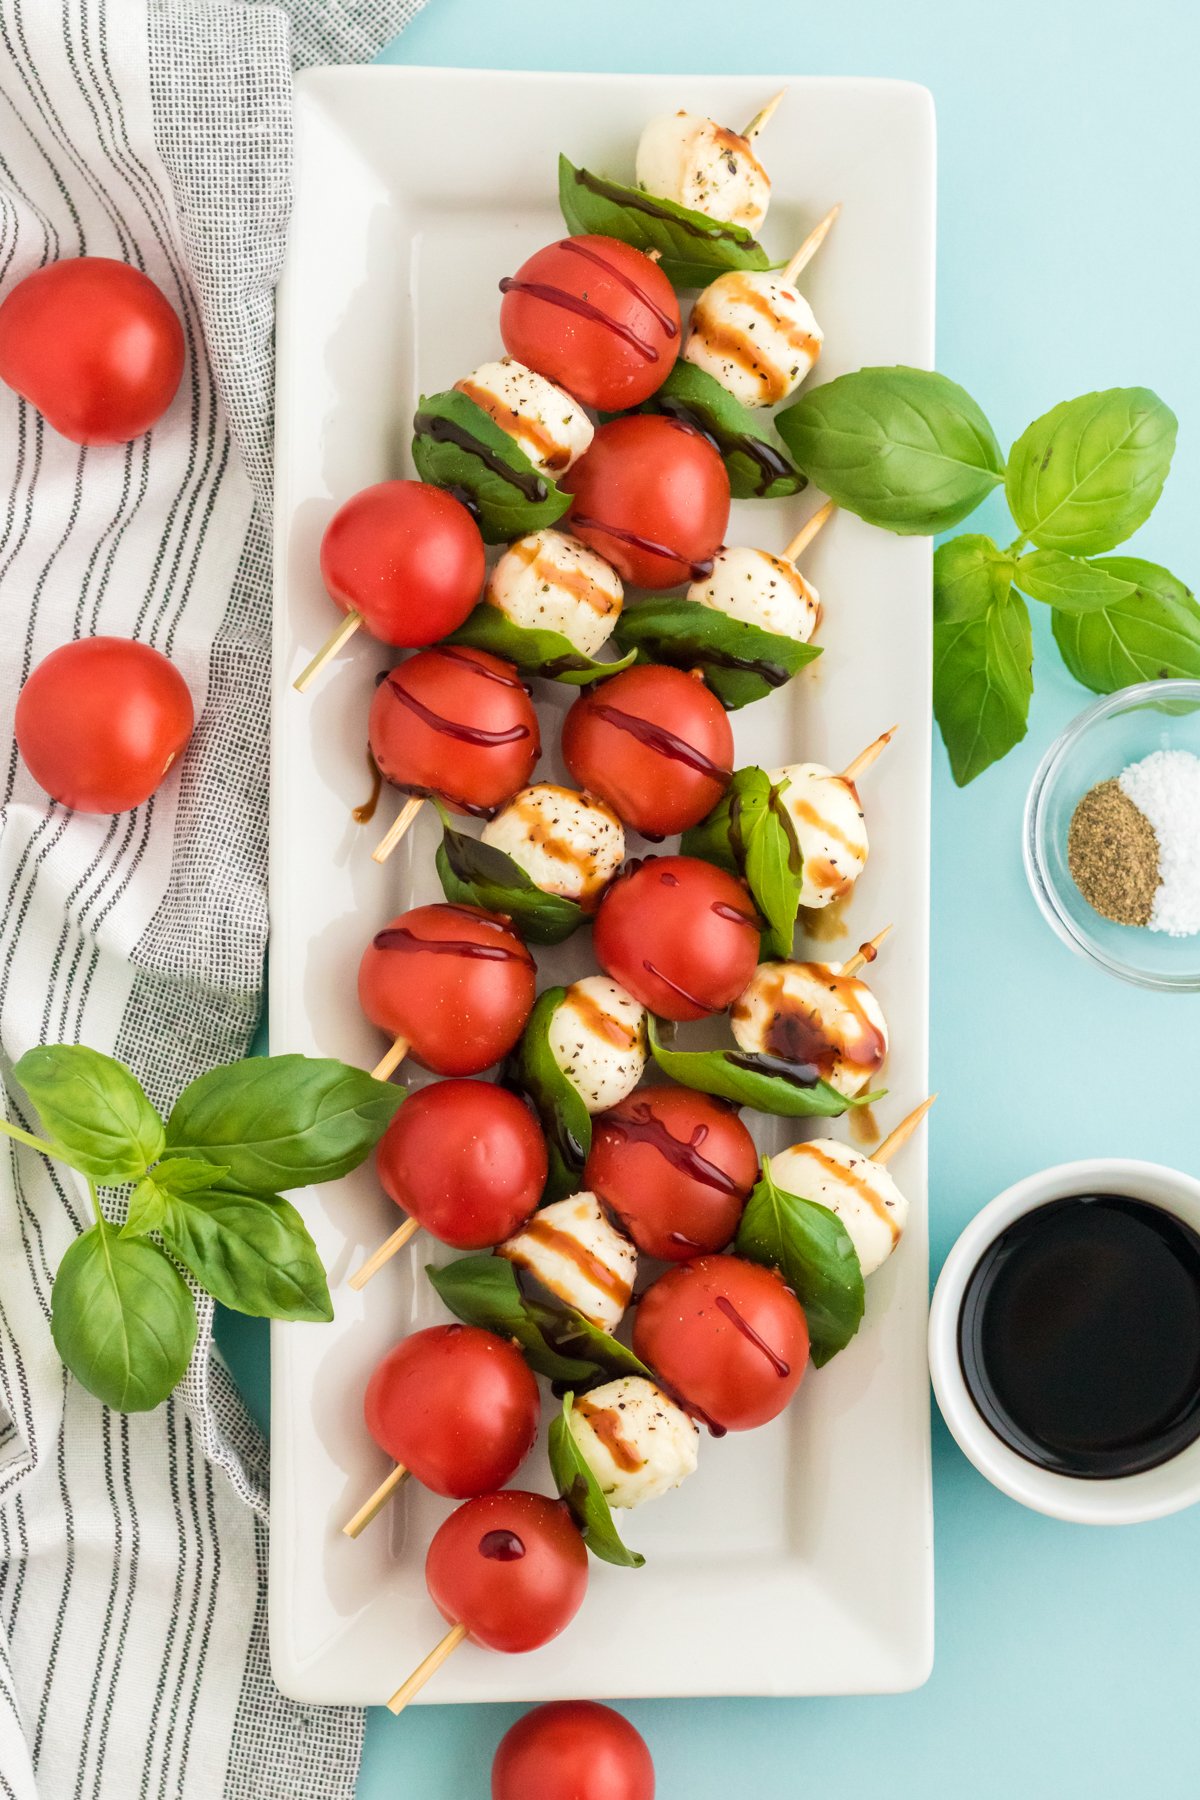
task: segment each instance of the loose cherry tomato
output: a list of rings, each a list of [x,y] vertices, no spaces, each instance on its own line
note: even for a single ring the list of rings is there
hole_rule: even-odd
[[[491,1800],[655,1800],[654,1765],[644,1739],[624,1717],[609,1707],[587,1701],[564,1701],[539,1706],[516,1722],[502,1738],[493,1763]]]
[[[530,951],[502,920],[478,908],[445,904],[418,907],[393,919],[368,945],[360,963],[358,982],[360,1005],[371,1022],[394,1038],[404,1038],[416,1060],[440,1075],[475,1075],[499,1060],[516,1044],[533,1005],[537,972]]]
[[[390,672],[376,690],[367,724],[370,747],[381,771],[388,781],[412,794],[438,796],[455,811],[489,817],[527,783],[541,751],[538,717],[513,665],[480,649],[444,645],[415,655]]]
[[[123,638],[102,636],[73,641],[51,652],[31,673],[18,696],[13,726],[18,748],[32,776],[53,799],[79,812],[110,814],[136,807],[155,791],[190,739],[194,723],[193,701],[181,674],[167,658],[151,646]]]
[[[377,1169],[382,1186],[396,1204],[439,1240],[463,1251],[496,1245],[516,1232],[536,1210],[547,1175],[548,1158],[544,1138],[528,1106],[515,1093],[489,1083],[452,1078],[415,1091],[394,1116],[377,1149]]]
[[[748,1130],[729,1103],[689,1089],[659,1086],[639,1090],[593,1121],[592,1143],[583,1182],[618,1219],[641,1252],[675,1263],[723,1249],[734,1237],[748,1195],[758,1176],[758,1155]]]
[[[0,306],[0,378],[38,409],[57,432],[80,445],[124,443],[148,431],[165,413],[179,387],[184,361],[184,336],[179,318],[158,286],[138,269],[110,258],[85,256],[58,262],[29,274],[13,288]]]
[[[561,479],[561,485],[575,496],[568,519],[571,531],[610,562],[629,584],[655,590],[669,588],[707,573],[712,558],[721,545],[728,523],[730,492],[728,475],[720,455],[704,436],[684,423],[658,415],[633,415],[600,425],[589,448]]]
[[[447,1622],[464,1624],[472,1640],[489,1649],[511,1654],[533,1651],[560,1634],[579,1611],[588,1585],[588,1560],[584,1542],[563,1504],[532,1493],[511,1489],[465,1502],[443,1522],[429,1545],[425,1572],[429,1594]]]
[[[501,285],[500,331],[508,354],[567,390],[584,404],[611,412],[641,404],[663,383],[677,358],[682,323],[675,293],[659,266],[637,248],[604,236],[586,235],[563,239],[538,251]]]
[[[461,1499],[491,1492],[509,1480],[535,1444],[540,1412],[538,1384],[515,1345],[487,1331],[455,1323],[418,1331],[397,1344],[376,1367],[367,1386],[364,1407],[367,1428],[378,1445],[418,1481],[440,1495]]]
[[[666,1272],[646,1290],[639,1304],[632,1336],[636,1353],[652,1367],[685,1407],[718,1432],[747,1430],[767,1423],[784,1409],[800,1384],[808,1362],[809,1340],[805,1316],[795,1296],[774,1271],[729,1254],[695,1259]]]
[[[641,664],[587,689],[572,705],[562,727],[562,752],[570,773],[581,786],[610,805],[626,824],[655,840],[698,824],[718,803],[729,781],[733,758],[733,738],[727,714],[702,681],[675,668]]]
[[[743,882],[719,868],[688,856],[651,857],[627,867],[606,892],[595,918],[593,950],[601,968],[653,1013],[674,1021],[691,1021],[727,1007],[743,990],[758,964],[759,930],[753,903]]]
[[[371,634],[383,642],[404,647],[419,647],[433,643],[459,627],[478,601],[486,573],[484,543],[473,517],[454,496],[439,488],[412,479],[378,482],[354,495],[337,510],[326,528],[320,547],[320,569],[329,594],[344,611],[357,611]]]

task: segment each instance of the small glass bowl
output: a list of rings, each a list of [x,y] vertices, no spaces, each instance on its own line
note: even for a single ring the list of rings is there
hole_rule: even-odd
[[[1119,925],[1099,915],[1082,896],[1071,875],[1067,861],[1068,830],[1076,804],[1096,783],[1118,776],[1130,764],[1159,749],[1183,749],[1200,756],[1200,680],[1172,679],[1143,682],[1102,698],[1082,712],[1050,748],[1037,771],[1028,794],[1024,822],[1024,863],[1030,887],[1046,919],[1065,943],[1113,975],[1146,988],[1164,991],[1200,991],[1200,934],[1180,938],[1141,927]]]

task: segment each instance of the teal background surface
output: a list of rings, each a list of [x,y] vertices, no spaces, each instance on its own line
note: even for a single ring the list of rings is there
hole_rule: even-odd
[[[385,60],[514,68],[780,72],[908,77],[933,90],[939,129],[938,366],[977,396],[1007,446],[1030,419],[1063,397],[1112,384],[1146,384],[1160,391],[1181,417],[1181,445],[1165,497],[1136,547],[1195,585],[1200,573],[1195,527],[1200,458],[1200,365],[1196,353],[1200,244],[1192,205],[1200,153],[1195,85],[1200,19],[1194,0],[1006,0],[836,0],[822,8],[781,0],[432,0]],[[1066,1526],[1022,1511],[976,1476],[935,1416],[937,1659],[929,1685],[909,1696],[820,1701],[636,1703],[625,1709],[651,1743],[662,1800],[728,1800],[747,1795],[1048,1800],[1146,1795],[1175,1800],[1200,1793],[1196,1698],[1200,1651],[1200,1511],[1116,1532]],[[1037,914],[1020,867],[1020,820],[1026,788],[1044,747],[1089,699],[1061,667],[1044,616],[1036,620],[1036,691],[1027,742],[966,792],[954,790],[940,744],[935,752],[933,1082],[942,1095],[931,1122],[933,1270],[963,1225],[994,1193],[1030,1170],[1078,1156],[1112,1154],[1158,1159],[1200,1174],[1194,1082],[1200,1015],[1192,1000],[1148,995],[1109,980],[1061,947]],[[514,1708],[430,1708],[370,1716],[360,1800],[487,1800],[490,1755]],[[260,1418],[266,1410],[265,1332],[231,1320],[222,1338]],[[1008,528],[998,504],[979,515],[978,530]]]

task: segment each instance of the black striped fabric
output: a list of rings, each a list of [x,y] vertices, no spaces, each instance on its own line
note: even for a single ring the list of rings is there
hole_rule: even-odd
[[[0,1054],[4,1070],[34,1042],[72,1041],[114,1050],[164,1106],[199,1069],[244,1054],[258,1016],[265,934],[272,311],[290,204],[292,65],[368,58],[418,10],[422,0],[293,0],[287,7],[211,0],[0,0],[0,295],[21,276],[60,257],[99,253],[135,263],[160,283],[183,319],[188,355],[181,392],[163,423],[129,447],[82,450],[55,435],[27,405],[0,389],[0,702],[8,743],[0,759]],[[194,1364],[180,1392],[154,1415],[113,1415],[65,1377],[48,1334],[52,1271],[85,1217],[87,1198],[68,1175],[23,1150],[0,1156],[0,1800],[350,1800],[361,1747],[361,1712],[300,1706],[282,1698],[270,1679],[266,1626],[266,1461],[264,1447],[213,1347],[207,1302]],[[20,766],[10,730],[17,691],[32,666],[64,639],[99,631],[138,636],[173,656],[196,698],[200,725],[178,776],[137,812],[111,819],[69,815],[43,797]],[[25,1125],[20,1096],[8,1086],[8,1117]]]

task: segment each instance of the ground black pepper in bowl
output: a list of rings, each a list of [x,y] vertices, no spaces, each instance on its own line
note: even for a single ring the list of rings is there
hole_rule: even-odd
[[[1159,842],[1151,824],[1113,778],[1095,785],[1079,802],[1070,821],[1068,837],[1068,861],[1070,872],[1084,898],[1101,915],[1121,925],[1147,926],[1160,882]]]

